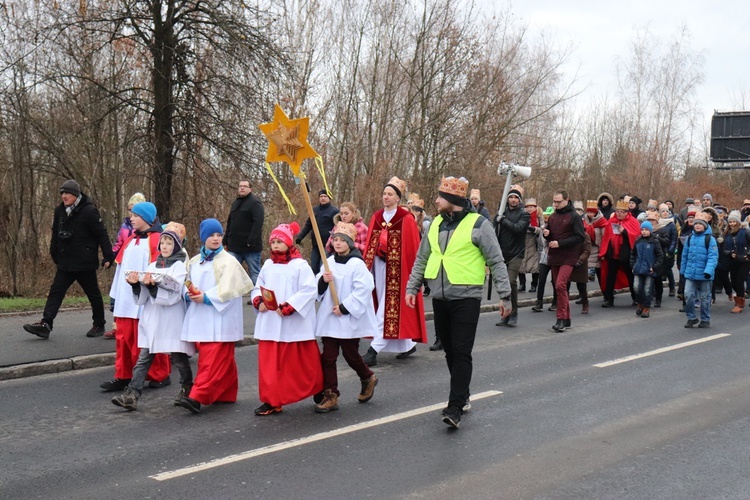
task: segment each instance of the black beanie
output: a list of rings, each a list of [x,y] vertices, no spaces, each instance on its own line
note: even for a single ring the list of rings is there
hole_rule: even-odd
[[[68,193],[78,197],[81,195],[81,188],[78,182],[72,179],[65,181],[62,185],[60,189],[60,194],[64,193]]]

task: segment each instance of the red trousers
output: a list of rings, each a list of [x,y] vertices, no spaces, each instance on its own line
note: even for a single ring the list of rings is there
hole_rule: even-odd
[[[567,265],[563,265],[559,266],[551,266],[552,277],[557,295],[557,306],[556,315],[557,319],[570,319],[570,314],[568,288],[568,283],[570,280],[570,276],[573,270],[573,266]]]
[[[233,403],[237,401],[238,385],[238,373],[235,358],[235,342],[197,342],[196,347],[198,355],[197,373],[189,397],[204,405],[212,404],[216,402]]]
[[[140,349],[137,344],[138,336],[138,319],[117,317],[115,320],[117,326],[116,341],[115,378],[122,379],[131,379],[133,369],[138,359],[140,353]],[[150,368],[147,375],[147,380],[160,382],[169,377],[171,372],[171,367],[169,355],[161,353],[156,355]]]

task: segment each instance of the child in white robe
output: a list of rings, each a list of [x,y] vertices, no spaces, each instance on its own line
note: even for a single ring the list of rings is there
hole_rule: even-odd
[[[254,284],[237,260],[222,248],[223,228],[217,219],[206,219],[200,223],[200,238],[203,245],[199,253],[190,260],[188,267],[189,284],[187,297],[190,301],[182,328],[181,340],[195,343],[199,355],[196,377],[189,393],[180,399],[178,404],[194,413],[200,412],[201,406],[216,403],[233,403],[237,401],[238,385],[238,375],[235,357],[235,342],[244,339],[244,330],[242,308],[242,296],[251,290]]]
[[[320,360],[320,353],[315,337],[315,300],[317,292],[315,277],[310,267],[294,244],[294,237],[300,230],[297,223],[280,224],[270,234],[271,258],[265,261],[251,295],[253,306],[258,312],[254,336],[258,343],[259,394],[262,405],[255,410],[256,415],[263,416],[281,412],[282,406],[296,402],[322,392],[323,378]],[[261,287],[272,291],[275,297],[277,308],[271,311],[263,299]]]
[[[182,248],[185,231],[183,224],[170,223],[169,228],[162,232],[159,243],[160,256],[146,268],[146,274],[140,282],[138,273],[134,272],[127,277],[127,282],[131,284],[134,301],[143,307],[138,325],[138,346],[141,350],[129,385],[122,394],[112,398],[112,403],[128,410],[135,410],[144,386],[146,375],[157,353],[171,353],[171,362],[180,374],[181,390],[177,400],[189,392],[194,377],[188,360],[195,352],[194,344],[180,340],[185,312],[185,303],[183,299],[183,292],[186,270]],[[159,282],[155,281],[155,276],[161,276]]]
[[[332,243],[335,254],[328,258],[330,272],[321,272],[318,276],[318,291],[321,302],[317,318],[316,335],[322,338],[323,350],[321,358],[324,377],[324,388],[323,399],[315,408],[316,413],[324,413],[338,409],[339,390],[336,363],[340,349],[349,366],[356,372],[360,379],[362,386],[357,400],[362,404],[372,399],[378,379],[366,364],[358,351],[360,338],[375,336],[378,332],[378,324],[373,303],[374,280],[355,244],[357,229],[353,224],[339,222],[332,232]],[[329,285],[333,280],[339,301],[338,306],[334,303]]]

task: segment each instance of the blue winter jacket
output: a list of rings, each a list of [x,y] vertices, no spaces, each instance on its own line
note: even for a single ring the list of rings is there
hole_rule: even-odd
[[[652,234],[647,238],[639,236],[634,245],[630,258],[631,267],[634,275],[655,275],[663,264],[664,260],[664,255],[661,243],[657,237]],[[653,268],[654,273],[650,272]]]
[[[699,281],[713,280],[715,271],[718,261],[718,245],[709,226],[703,233],[694,233],[686,239],[682,252],[680,272],[687,279]],[[707,249],[704,235],[709,235],[709,243]],[[704,274],[708,274],[709,278],[705,278]]]

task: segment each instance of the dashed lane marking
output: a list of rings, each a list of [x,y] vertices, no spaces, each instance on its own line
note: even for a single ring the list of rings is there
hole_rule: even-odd
[[[301,438],[283,442],[225,457],[179,469],[156,474],[148,477],[159,481],[163,481],[180,477],[268,454],[306,445],[312,443],[386,424],[420,415],[441,409],[445,407],[445,403],[440,403],[357,424]],[[502,391],[488,391],[471,395],[472,402],[502,394]]]
[[[724,333],[719,334],[699,339],[669,346],[647,352],[629,356],[601,363],[593,365],[594,367],[603,368],[655,355],[687,347],[694,345],[711,341],[730,336],[732,334]]]

